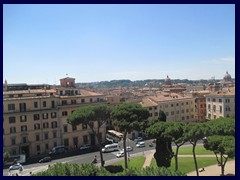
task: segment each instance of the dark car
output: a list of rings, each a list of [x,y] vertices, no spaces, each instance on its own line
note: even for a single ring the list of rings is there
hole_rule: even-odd
[[[92,150],[92,148],[91,144],[87,144],[80,146],[80,148],[78,149],[83,150]]]
[[[58,154],[62,154],[67,152],[65,147],[63,146],[55,146],[57,147],[53,147],[51,151],[49,153],[50,156]]]
[[[50,162],[52,160],[50,156],[47,156],[39,160],[39,163]]]

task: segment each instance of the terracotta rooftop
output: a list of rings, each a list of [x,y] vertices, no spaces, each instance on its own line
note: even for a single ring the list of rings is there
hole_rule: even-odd
[[[158,104],[153,101],[149,98],[146,98],[142,99],[143,100],[139,103],[143,106],[141,107],[148,107],[157,106]]]

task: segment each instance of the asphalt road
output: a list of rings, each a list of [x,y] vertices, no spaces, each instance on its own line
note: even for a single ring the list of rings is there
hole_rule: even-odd
[[[82,154],[80,155],[64,158],[53,160],[50,162],[42,163],[38,163],[26,165],[23,164],[24,169],[22,173],[20,175],[26,176],[31,174],[30,173],[30,172],[34,173],[42,171],[47,169],[49,165],[53,165],[55,163],[70,163],[74,164],[75,163],[80,164],[91,163],[95,155],[97,155],[97,159],[99,164],[100,162],[100,153],[98,152],[94,152],[92,153]],[[130,152],[130,156],[136,156],[141,155],[145,152],[146,153],[149,151],[154,151],[155,149],[155,145],[153,142],[153,147],[149,147],[149,144],[153,141],[151,140],[146,140],[144,141],[146,146],[145,147],[137,148],[134,141],[128,140],[127,141],[127,146],[132,146],[134,150]],[[111,162],[115,162],[122,161],[124,157],[119,158],[115,157],[118,152],[119,151],[114,151],[116,152],[103,153],[103,158],[106,163],[104,164],[107,165]],[[3,176],[9,176],[9,174],[8,169],[4,169],[3,172]],[[123,142],[121,141],[117,144],[119,144],[121,150],[123,147]],[[18,171],[15,171],[14,174],[19,173]],[[189,143],[186,143],[185,146],[189,145]]]

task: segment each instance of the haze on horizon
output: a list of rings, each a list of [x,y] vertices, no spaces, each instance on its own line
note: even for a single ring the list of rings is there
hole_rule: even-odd
[[[45,83],[50,84],[59,84],[59,79],[69,76],[75,78],[77,82],[94,82],[126,79],[130,80],[165,79],[167,75],[172,79],[184,79],[195,80],[216,78],[221,80],[227,71],[235,79],[235,4],[210,4],[194,5],[178,4],[174,5],[162,4],[152,5],[148,4],[136,5],[132,4],[122,5],[92,5],[88,4],[70,5],[53,5],[3,4],[3,80],[11,84],[16,83],[39,84]]]

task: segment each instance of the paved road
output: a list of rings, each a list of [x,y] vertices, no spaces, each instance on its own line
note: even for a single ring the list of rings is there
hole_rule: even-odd
[[[24,169],[21,175],[26,176],[30,174],[30,172],[35,173],[42,171],[47,169],[49,165],[53,165],[53,164],[58,162],[60,163],[64,163],[66,162],[74,164],[75,163],[79,164],[90,163],[92,162],[94,156],[97,155],[97,159],[99,163],[100,161],[100,156],[99,152],[94,152],[92,153],[84,154],[70,157],[53,160],[51,162],[47,163],[38,163],[26,165],[24,165]],[[134,148],[132,152],[130,152],[130,156],[133,157],[138,156],[142,156],[144,152],[145,153],[155,152],[155,143],[153,147],[149,147],[149,145],[152,141],[153,140],[148,140],[144,141],[146,146],[141,148],[138,148],[135,146],[135,142],[128,139],[126,144],[128,145],[126,146],[131,146]],[[106,163],[104,164],[107,165],[112,164],[123,160],[123,157],[119,158],[116,158],[116,154],[119,152],[113,152],[109,153],[103,153],[103,159],[104,159]],[[3,176],[8,176],[9,174],[8,169],[4,169],[3,172]],[[120,145],[120,149],[124,148],[123,147],[123,143],[121,140],[118,144]],[[14,174],[19,173],[17,170]],[[190,145],[186,142],[186,146]]]

